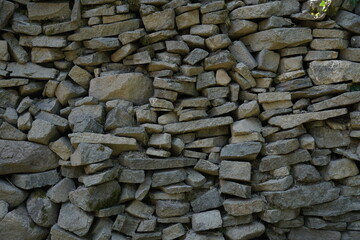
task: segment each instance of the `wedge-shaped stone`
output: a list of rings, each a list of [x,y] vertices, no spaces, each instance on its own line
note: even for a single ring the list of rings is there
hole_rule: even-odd
[[[270,171],[279,168],[295,164],[302,162],[306,162],[311,160],[311,156],[309,152],[308,151],[303,149],[300,149],[292,153],[285,155],[270,155],[262,158],[259,167],[260,171]]]
[[[314,137],[317,147],[322,148],[327,148],[344,147],[349,145],[350,141],[349,132],[345,130],[341,131],[341,130],[330,129],[332,128],[318,127],[320,128],[316,128],[310,129],[310,134]]]
[[[348,84],[336,84],[334,85],[323,85],[315,86],[305,89],[293,92],[291,94],[292,99],[307,98],[315,98],[328,95],[333,95],[345,92],[349,90],[349,88]]]
[[[261,223],[256,221],[254,222],[246,225],[242,225],[231,227],[226,229],[225,233],[224,233],[227,238],[232,240],[239,239],[243,240],[248,239],[253,239],[262,235],[265,231],[265,226]]]
[[[49,170],[49,171],[37,173],[29,173],[13,174],[11,177],[11,182],[18,187],[27,190],[37,188],[39,188],[50,185],[54,185],[61,179],[59,173],[55,170]]]
[[[13,63],[9,63],[7,67],[7,71],[11,71],[10,76],[13,77],[18,77],[29,78],[39,80],[47,80],[54,79],[57,75],[59,71],[53,68],[48,68],[32,63],[21,64],[12,62]]]
[[[111,155],[112,151],[111,149],[101,144],[80,143],[77,148],[75,152],[71,155],[71,165],[74,166],[79,166],[86,165],[103,161],[109,159]]]
[[[169,30],[174,29],[175,25],[175,14],[174,10],[169,8],[170,9],[166,9],[163,11],[158,11],[143,17],[142,18],[145,28],[147,32],[165,30]]]
[[[117,204],[119,200],[120,194],[120,184],[116,181],[111,181],[109,182],[90,187],[86,188],[87,187],[80,187],[73,191],[69,193],[69,198],[72,203],[85,211],[93,211],[113,206]]]
[[[124,74],[120,74],[101,77],[95,78],[91,80],[90,84],[89,95],[97,98],[102,101],[121,98],[120,99],[131,101],[137,104],[142,104],[148,101],[148,100],[153,94],[152,82],[149,78],[144,75],[140,73],[126,73]]]
[[[360,200],[354,197],[350,197],[340,196],[339,198],[335,200],[330,202],[308,207],[302,209],[304,215],[318,216],[325,217],[329,217],[342,215],[349,212],[355,211],[359,211],[360,209]]]
[[[192,216],[192,229],[195,231],[204,231],[212,229],[220,228],[222,226],[222,222],[221,215],[219,210],[211,210],[213,211],[208,211],[200,213],[197,213]]]
[[[337,24],[346,29],[354,33],[359,34],[360,34],[360,16],[357,14],[349,12],[344,10],[340,10],[336,16],[335,20]]]
[[[161,159],[159,158],[152,158],[148,157],[144,154],[137,152],[129,152],[121,155],[119,159],[121,165],[125,166],[131,169],[153,170],[160,169],[178,168],[190,166],[194,166],[197,162],[197,159],[192,158],[178,157],[173,157]]]
[[[254,160],[261,150],[262,146],[261,143],[257,142],[244,142],[242,143],[238,143],[226,145],[226,146],[222,148],[220,155],[220,158],[224,160]]]
[[[204,62],[204,66],[205,70],[209,70],[226,69],[231,69],[235,64],[235,60],[232,54],[227,50],[224,50],[217,53],[206,58],[205,58]]]
[[[185,122],[176,123],[168,124],[164,126],[164,132],[166,132],[172,134],[181,134],[191,132],[193,132],[205,129],[214,127],[218,127],[228,125],[230,125],[233,121],[232,117],[217,117],[219,118],[205,119],[197,120]]]
[[[287,154],[299,148],[300,145],[298,139],[284,139],[286,140],[281,140],[274,142],[268,143],[265,147],[265,151],[267,155],[282,154]]]
[[[192,96],[198,96],[198,92],[197,92],[195,87],[195,83],[191,82],[189,82],[179,81],[175,79],[159,78],[157,76],[153,82],[153,86],[156,88],[164,89],[169,90],[176,91],[176,92]]]
[[[47,146],[39,144],[23,141],[16,141],[0,140],[0,175],[15,173],[26,172],[40,172],[56,168],[58,165],[58,158]]]
[[[354,92],[347,92],[332,98],[319,102],[309,106],[308,109],[310,111],[318,111],[326,109],[344,106],[349,105],[356,103],[360,101],[360,92],[356,91]]]
[[[132,31],[137,29],[140,28],[140,20],[138,19],[133,19],[131,20],[130,20],[108,24],[102,24],[89,27],[80,28],[78,32],[71,35],[68,38],[69,41],[80,41],[95,38],[97,37],[116,36],[121,33],[128,31]]]
[[[246,215],[263,211],[265,207],[265,200],[261,198],[253,198],[249,200],[243,200],[236,198],[229,198],[224,201],[223,205],[225,210],[229,215],[236,216],[242,216]]]
[[[347,81],[360,82],[360,63],[358,63],[342,60],[331,60],[327,61],[313,61],[310,63],[308,72],[309,76],[312,80],[315,85],[319,85],[337,83]]]
[[[268,18],[272,16],[281,16],[290,15],[299,12],[300,8],[300,4],[295,0],[289,0],[285,1],[278,1],[259,4],[254,5],[250,6],[240,7],[234,10],[230,14],[230,19],[251,19],[264,18]]]
[[[28,195],[27,192],[16,187],[11,183],[7,181],[3,180],[0,180],[0,199],[3,201],[7,202],[11,208],[15,207],[19,205],[26,199]]]
[[[263,49],[275,50],[287,47],[291,47],[300,45],[304,43],[310,42],[312,40],[311,29],[307,28],[276,28],[272,29],[255,33],[242,38],[241,39],[245,45],[248,45],[251,51],[259,51]]]
[[[268,122],[271,125],[278,126],[282,128],[282,129],[286,129],[293,128],[304,123],[312,121],[321,120],[325,120],[331,118],[333,118],[339,116],[344,115],[348,112],[347,111],[346,107],[341,109],[329,110],[317,112],[312,112],[296,114],[292,114],[272,117]]]
[[[119,137],[113,136],[109,134],[85,133],[74,133],[69,135],[72,145],[76,146],[80,144],[81,143],[88,143],[103,144],[109,147],[113,150],[113,155],[117,155],[123,151],[127,151],[138,150],[138,146],[135,139],[133,138]]]
[[[331,201],[337,199],[339,196],[340,189],[333,187],[332,183],[328,182],[323,182],[325,183],[295,187],[286,191],[272,192],[267,192],[263,194],[265,196],[268,203],[273,205],[278,208],[282,209],[286,209],[290,208],[292,209],[302,207],[306,207]]]

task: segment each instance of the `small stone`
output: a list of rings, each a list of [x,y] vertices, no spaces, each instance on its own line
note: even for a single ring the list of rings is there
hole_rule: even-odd
[[[186,63],[192,65],[194,65],[200,61],[206,58],[209,54],[208,52],[200,48],[196,48],[190,52],[183,60]]]
[[[219,31],[219,30],[218,26],[209,24],[203,24],[199,25],[196,25],[191,27],[190,30],[190,34],[195,35],[197,35],[203,37],[209,37],[218,33]]]
[[[69,3],[67,2],[62,2],[58,4],[56,3],[37,2],[35,3],[28,3],[27,5],[28,15],[30,20],[63,20],[61,21],[67,20],[70,18],[71,10],[70,12]]]
[[[233,182],[232,181],[220,180],[220,192],[223,194],[227,194],[236,196],[242,198],[250,198],[251,194],[251,187],[246,185]]]
[[[181,223],[179,223],[168,227],[164,229],[163,228],[162,235],[162,239],[167,240],[172,240],[182,236],[186,233],[184,228]]]
[[[227,161],[223,160],[220,164],[220,169],[219,173],[220,179],[224,179],[235,180],[250,182],[251,176],[251,164],[247,162]]]
[[[214,229],[219,228],[222,226],[222,222],[221,215],[219,211],[220,210],[214,210],[210,211],[193,214],[192,219],[192,229],[195,231],[202,231]]]
[[[166,30],[170,30],[175,28],[175,13],[173,9],[165,9],[165,10],[153,13],[142,17],[142,20],[144,24],[146,31],[150,32],[155,31]],[[161,22],[163,24],[158,24]]]
[[[223,204],[226,212],[233,216],[242,216],[246,215],[263,211],[265,207],[265,202],[263,199],[259,198],[255,198],[248,200],[243,200],[232,198],[230,198],[225,200]]]
[[[241,239],[252,239],[258,237],[260,237],[265,231],[265,227],[262,223],[258,222],[253,222],[253,223],[245,225],[241,225],[232,227],[226,229],[225,234],[225,236],[229,238],[230,240]]]
[[[1,201],[5,201],[11,208],[13,208],[19,205],[26,199],[28,195],[27,192],[18,188],[9,182],[8,181],[0,180],[0,197]]]
[[[68,195],[69,192],[74,190],[76,189],[74,181],[68,178],[65,178],[63,179],[53,186],[47,191],[46,196],[53,202],[57,203],[61,203],[65,202],[69,200]]]
[[[231,53],[227,50],[224,50],[217,53],[206,58],[205,58],[204,62],[204,66],[205,70],[209,70],[226,69],[230,69],[234,66],[235,62],[235,60]]]
[[[245,45],[242,41],[234,41],[232,45],[229,46],[229,50],[230,52],[235,58],[237,62],[241,62],[245,64],[251,70],[255,68],[258,65],[256,61]]]
[[[145,204],[140,201],[136,200],[135,200],[131,202],[125,209],[126,212],[136,217],[143,218],[145,219],[151,217],[154,211],[155,210],[151,207]]]
[[[338,179],[342,179],[348,177],[358,175],[359,171],[354,161],[352,160],[347,159],[343,159],[331,160],[329,164],[323,169],[323,176],[325,180]]]
[[[320,181],[322,178],[320,174],[316,168],[314,166],[305,164],[298,164],[293,167],[293,171],[294,177],[297,181],[301,182],[305,182],[307,183]]]
[[[176,16],[176,24],[178,29],[180,30],[188,28],[194,25],[196,25],[200,23],[199,10],[195,9],[196,10],[189,11]]]
[[[179,169],[175,170],[164,170],[156,172],[155,171],[152,177],[152,187],[156,187],[168,185],[174,183],[180,182],[186,179],[186,173],[184,169]]]
[[[12,183],[16,185],[18,187],[27,190],[35,188],[38,188],[50,185],[54,185],[60,180],[60,176],[56,170],[52,170],[48,171],[39,173],[21,174],[13,174],[11,178]]]
[[[191,202],[191,206],[193,211],[197,213],[198,212],[202,212],[211,209],[217,208],[221,206],[222,206],[223,200],[218,189],[212,189],[210,190],[209,190],[192,201]]]
[[[28,134],[28,138],[30,141],[42,144],[47,144],[51,141],[58,137],[59,134],[54,125],[49,122],[43,120],[37,119],[32,123],[32,126]]]
[[[240,159],[248,160],[252,160],[256,158],[261,149],[261,143],[255,142],[243,142],[245,143],[230,144],[223,147],[220,154],[220,158],[224,160],[242,160]]]
[[[156,202],[156,213],[158,217],[167,218],[165,217],[170,217],[181,216],[185,214],[189,211],[189,203],[185,202],[178,201],[164,200],[160,200]]]
[[[101,144],[96,144],[80,143],[76,150],[71,156],[71,162],[72,166],[80,166],[103,161],[109,159],[112,153],[111,149]]]

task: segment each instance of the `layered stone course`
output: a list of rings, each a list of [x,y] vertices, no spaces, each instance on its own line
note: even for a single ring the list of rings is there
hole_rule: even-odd
[[[208,1],[186,0],[72,0],[50,1],[26,0],[0,0],[0,239],[13,240],[157,240],[226,240],[360,240],[360,140],[360,4],[354,5],[348,0],[332,1],[338,9],[334,16],[323,16],[319,19],[309,13],[309,1],[287,0],[276,1],[250,0]]]

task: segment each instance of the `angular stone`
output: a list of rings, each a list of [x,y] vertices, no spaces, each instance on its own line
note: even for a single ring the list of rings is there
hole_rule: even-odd
[[[283,154],[287,154],[299,148],[300,145],[298,139],[287,139],[285,140],[281,140],[274,142],[269,143],[265,146],[265,150],[266,154],[270,155]]]
[[[149,78],[142,74],[138,73],[128,73],[124,74],[120,74],[109,76],[95,78],[91,80],[90,84],[89,95],[97,98],[100,100],[109,100],[119,98],[126,100],[131,101],[137,104],[141,104],[148,100],[149,97],[152,96],[153,91],[152,88],[152,83]],[[140,92],[139,89],[143,89]]]
[[[316,182],[321,180],[322,178],[320,174],[316,168],[314,166],[305,164],[298,164],[293,167],[293,173],[295,180],[299,181],[300,182],[305,182],[307,183],[312,182]]]
[[[224,232],[225,236],[231,240],[240,240],[253,239],[262,235],[265,231],[265,226],[261,223],[256,221],[250,224],[231,227],[226,229],[225,234]]]
[[[233,195],[242,198],[250,198],[251,196],[251,187],[246,185],[233,182],[232,181],[220,180],[220,192],[223,194]]]
[[[79,166],[86,165],[103,161],[109,159],[112,153],[112,152],[111,148],[109,148],[101,144],[80,143],[77,148],[75,152],[71,155],[71,165],[74,166]]]
[[[163,228],[162,235],[162,239],[167,240],[172,240],[182,236],[186,234],[185,229],[182,225],[183,224],[179,223],[174,225],[173,225],[164,229]]]
[[[93,25],[95,26],[81,28],[75,33],[69,36],[68,39],[70,41],[80,41],[99,37],[116,36],[124,32],[131,31],[138,29],[140,26],[140,20],[138,19],[132,19],[130,20],[124,21],[107,24]]]
[[[218,189],[211,189],[198,197],[192,201],[191,202],[191,206],[193,211],[197,213],[198,212],[202,212],[211,209],[217,208],[221,206],[222,206],[223,200]]]
[[[259,167],[260,171],[269,171],[274,170],[278,168],[295,164],[302,162],[306,162],[311,160],[311,156],[308,151],[303,149],[300,149],[292,153],[285,155],[270,155],[262,158]]]
[[[252,187],[252,190],[255,191],[282,191],[286,190],[291,187],[291,186],[293,183],[293,177],[291,176],[285,176],[285,177],[277,179],[271,179],[267,181],[258,184],[254,184]]]
[[[42,66],[32,63],[21,64],[12,62],[12,63],[8,63],[7,70],[11,72],[10,76],[12,77],[31,78],[29,79],[46,80],[53,79],[57,76],[58,72],[58,70],[51,68],[42,67]]]
[[[359,93],[355,91],[356,92],[347,92],[332,98],[313,104],[308,107],[309,112],[310,111],[320,111],[326,109],[344,106],[356,103],[356,102],[360,101],[360,95]]]
[[[213,52],[217,51],[216,50],[228,47],[231,43],[231,41],[227,34],[219,34],[210,37],[205,40],[205,45],[206,43],[207,48]]]
[[[166,10],[156,12],[142,17],[142,20],[144,24],[145,28],[147,32],[157,31],[164,30],[170,30],[175,28],[175,13],[173,9],[164,9]]]
[[[42,2],[36,2],[32,3],[28,3],[27,5],[28,15],[29,19],[33,21],[35,20],[39,21],[44,20],[59,20],[61,21],[68,20],[70,17],[71,12],[69,6],[69,2],[50,3]]]
[[[290,1],[278,2],[270,2],[261,4],[257,4],[252,6],[247,6],[238,8],[234,10],[230,13],[230,18],[233,19],[251,19],[264,18],[268,18],[272,16],[280,16],[291,15],[291,14],[299,12],[300,8],[299,2],[291,0]]]
[[[152,177],[152,187],[156,187],[168,185],[173,183],[177,183],[185,180],[186,178],[186,173],[184,169],[175,169],[173,170],[166,170],[158,171],[154,172],[154,173]]]
[[[292,188],[288,190],[280,192],[268,192],[264,193],[265,196],[268,203],[272,204],[276,207],[283,209],[291,208],[292,209],[302,207],[306,207],[314,205],[331,201],[339,197],[340,189],[334,188],[330,182],[318,183],[320,184],[309,185]]]
[[[10,59],[10,54],[9,54],[7,41],[3,40],[1,40],[0,43],[0,60],[3,61],[9,61]]]
[[[210,211],[193,214],[192,219],[192,229],[195,231],[202,231],[214,229],[219,228],[222,226],[222,222],[221,215],[219,210],[214,210]]]
[[[9,212],[3,219],[0,223],[0,234],[3,238],[11,240],[19,239],[34,240],[41,239],[45,239],[49,232],[47,229],[37,226],[31,219],[29,215],[24,206],[21,206]]]
[[[105,183],[90,187],[86,188],[87,187],[80,187],[75,190],[69,193],[69,198],[72,203],[85,211],[94,211],[99,209],[113,206],[117,204],[120,196],[120,184],[116,181],[111,181]]]
[[[200,23],[199,10],[195,9],[196,10],[189,11],[176,16],[176,24],[178,29],[180,30],[188,28],[194,25],[196,25]]]
[[[308,72],[310,77],[315,85],[321,85],[326,84],[337,83],[346,81],[351,80],[354,82],[358,82],[360,71],[359,69],[360,63],[356,63],[348,61],[340,60],[330,60],[328,61],[314,61],[310,63]]]
[[[227,50],[223,50],[208,57],[204,59],[204,66],[205,70],[209,70],[226,69],[231,69],[235,64],[235,60],[231,53]]]
[[[255,33],[254,33],[240,39],[245,45],[249,45],[250,51],[259,51],[263,49],[274,50],[283,48],[288,47],[296,46],[312,41],[311,29],[305,28],[276,28]]]
[[[360,19],[359,15],[343,10],[340,10],[337,14],[335,19],[336,23],[347,30],[352,32],[356,34],[360,34],[360,29],[359,22],[360,24]]]
[[[254,160],[261,150],[261,143],[257,142],[244,142],[242,143],[230,144],[223,147],[220,154],[220,158],[223,160]]]
[[[29,141],[47,145],[50,142],[56,139],[59,135],[59,134],[55,126],[51,123],[40,119],[36,119],[32,124],[32,126],[28,134],[28,137]]]
[[[336,59],[338,56],[338,52],[336,51],[332,51],[328,50],[330,51],[308,51],[308,52],[304,58],[304,61],[316,61]],[[343,60],[349,60],[351,59],[340,58]]]
[[[205,174],[213,175],[217,176],[218,174],[219,166],[209,161],[202,159],[200,159],[196,164],[194,168],[196,170],[200,172],[207,173]]]
[[[58,157],[46,146],[34,143],[23,141],[14,141],[0,140],[0,160],[0,175],[15,173],[26,172],[40,172],[55,168],[58,166]]]
[[[87,234],[90,228],[94,218],[91,214],[85,212],[73,204],[71,203],[64,203],[61,208],[58,221],[58,225],[62,228],[69,231],[74,233],[79,236],[83,236]]]
[[[0,180],[0,199],[1,201],[5,201],[9,206],[9,207],[13,208],[19,205],[26,199],[28,195],[27,192],[20,189],[16,187],[8,181]]]
[[[302,228],[295,228],[290,231],[289,236],[289,240],[320,240],[325,239],[334,240],[338,240],[342,239],[341,237],[341,233],[336,231],[334,231],[316,230],[304,227],[300,227]]]
[[[46,194],[44,191],[40,190],[36,190],[31,193],[26,203],[26,206],[29,214],[32,220],[38,225],[44,227],[50,227],[56,223],[57,222],[58,214],[59,207],[48,198],[47,199]]]
[[[231,126],[231,132],[232,136],[239,136],[249,134],[256,132],[261,132],[262,126],[261,121],[256,118],[248,118],[238,121],[234,122]]]
[[[226,10],[219,10],[221,11],[209,12],[211,13],[202,14],[201,20],[202,24],[221,24],[225,23],[227,18],[228,18],[228,11]]]
[[[226,179],[244,181],[249,182],[251,178],[251,164],[247,162],[227,161],[223,160],[220,164],[220,169],[219,173],[220,179]]]
[[[0,138],[2,139],[11,140],[15,140],[19,141],[26,140],[26,134],[16,128],[12,125],[7,122],[4,121],[0,126]]]
[[[55,92],[55,95],[59,101],[62,105],[67,105],[69,100],[76,97],[80,97],[85,95],[86,91],[85,89],[78,85],[73,83],[72,81],[64,80],[66,81],[61,81],[58,85]]]
[[[156,215],[159,217],[163,218],[180,216],[185,215],[189,210],[189,203],[180,201],[162,200],[158,200],[156,203]]]
[[[194,65],[208,56],[209,54],[208,52],[200,48],[196,48],[190,52],[183,60],[186,63],[192,65]]]
[[[351,61],[360,62],[360,52],[359,48],[347,48],[340,51],[340,59],[345,60]]]
[[[249,200],[242,200],[235,198],[230,198],[225,200],[223,204],[225,211],[229,214],[233,216],[242,216],[263,211],[265,207],[265,202],[263,199],[259,198],[253,198]]]
[[[325,120],[331,118],[332,118],[343,115],[347,113],[347,109],[343,108],[341,109],[329,110],[317,112],[312,112],[296,114],[292,114],[272,117],[268,122],[269,124],[281,127],[281,128],[286,129],[292,128],[307,122],[319,120]]]
[[[131,202],[125,209],[126,212],[136,217],[142,218],[146,219],[151,217],[154,211],[154,208],[151,207],[138,200],[135,200]]]
[[[257,31],[258,25],[254,22],[246,20],[233,20],[235,21],[231,21],[231,23],[229,31],[229,35],[232,37],[240,37]]]
[[[264,221],[270,223],[274,223],[285,220],[290,220],[294,219],[298,216],[300,212],[299,209],[287,209],[283,210],[277,209],[268,209],[270,210],[266,210],[261,213],[260,214],[260,218]]]
[[[10,1],[2,0],[0,3],[1,8],[0,13],[0,28],[3,29],[7,24],[14,12],[16,8],[16,5]]]
[[[338,130],[322,127],[318,128],[314,128],[310,130],[311,135],[315,138],[315,140],[317,147],[322,148],[332,148],[344,146],[348,146],[350,143],[350,138],[348,134],[348,131],[344,131]]]
[[[353,176],[357,175],[359,172],[357,166],[353,160],[349,160],[349,159],[344,158],[342,159],[331,160],[329,164],[322,171],[324,179],[328,181],[332,179],[336,179],[335,180]]]
[[[76,188],[74,181],[68,178],[65,178],[63,179],[53,186],[47,191],[46,195],[52,202],[59,203],[66,202],[69,200],[68,195],[69,192],[75,190]]]
[[[48,171],[39,173],[23,174],[13,174],[11,178],[12,183],[16,185],[17,187],[28,190],[30,189],[44,187],[44,186],[53,185],[57,183],[60,179],[60,177],[57,171],[55,170],[52,170]]]
[[[12,23],[11,27],[15,32],[24,34],[29,35],[39,35],[42,31],[42,29],[41,24],[33,22],[30,22],[28,17],[19,13],[15,13],[13,16]]]
[[[111,60],[114,62],[119,62],[129,55],[136,51],[136,46],[134,44],[130,43],[131,44],[127,44],[118,49],[118,50],[111,55]]]

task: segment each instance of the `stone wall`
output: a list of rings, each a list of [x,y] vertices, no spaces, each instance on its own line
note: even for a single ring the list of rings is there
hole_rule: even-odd
[[[250,0],[217,1],[163,0],[64,0],[58,1],[0,0],[0,239],[13,240],[120,240],[129,239],[244,240],[248,239],[291,240],[360,240],[360,15],[360,4],[352,5],[351,1],[334,0],[333,5],[338,8],[337,15],[315,17],[309,13],[309,2],[293,0],[274,1]]]

